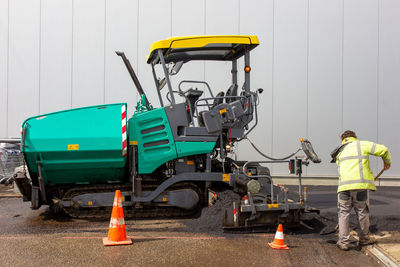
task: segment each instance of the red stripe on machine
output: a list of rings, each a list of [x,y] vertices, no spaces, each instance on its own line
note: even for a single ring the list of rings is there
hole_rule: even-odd
[[[122,127],[122,155],[124,158],[127,154],[127,145],[126,128],[126,107],[125,105],[121,105],[121,109]]]
[[[126,153],[127,143],[127,140],[124,140],[123,143],[123,149]],[[125,152],[125,155],[123,154],[125,157],[126,154]]]

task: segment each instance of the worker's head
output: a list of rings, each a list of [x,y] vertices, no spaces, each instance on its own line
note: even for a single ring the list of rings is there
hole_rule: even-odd
[[[350,130],[346,130],[346,131],[342,133],[341,138],[342,141],[347,138],[350,137],[358,138],[357,137],[355,132]]]

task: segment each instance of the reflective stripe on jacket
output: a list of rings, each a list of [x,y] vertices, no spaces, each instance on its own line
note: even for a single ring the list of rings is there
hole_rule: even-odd
[[[339,174],[339,181],[338,192],[352,190],[367,189],[372,190],[376,190],[374,183],[374,176],[369,167],[369,155],[380,156],[386,164],[391,164],[391,157],[388,148],[382,145],[367,141],[360,141],[354,137],[344,138],[343,143],[348,143],[344,149],[339,154],[336,162],[338,166]]]

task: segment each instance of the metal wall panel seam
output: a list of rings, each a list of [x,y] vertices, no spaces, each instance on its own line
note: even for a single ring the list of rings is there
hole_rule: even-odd
[[[306,101],[306,138],[309,138],[309,69],[310,41],[310,29],[309,24],[310,8],[310,4],[309,0],[307,0],[307,42],[306,61],[306,92],[307,96]]]
[[[10,0],[8,0],[8,19],[7,17],[8,22],[7,29],[8,29],[7,36],[8,40],[7,41],[7,79],[6,98],[6,133],[7,137],[10,135],[8,131],[9,115],[9,72],[9,65],[10,51],[9,46],[10,48]]]
[[[306,95],[307,93],[306,102],[306,138],[309,138],[309,101],[309,62],[310,34],[309,20],[310,14],[310,4],[309,0],[307,0],[307,42],[306,61]],[[305,174],[307,177],[308,172],[308,168],[305,168]]]
[[[104,59],[103,76],[103,104],[107,103],[106,102],[106,40],[107,32],[106,34],[107,24],[107,0],[104,0],[104,42],[103,55]]]
[[[381,2],[382,1],[378,0],[378,8],[377,12],[378,16],[377,35],[377,100],[376,98],[377,104],[377,116],[376,135],[377,139],[376,142],[380,144],[379,135],[379,96],[380,86],[379,88],[380,78],[379,80],[380,74],[379,70],[380,68],[380,33],[381,13],[380,15],[381,9]]]
[[[378,17],[377,28],[377,86],[377,100],[376,98],[377,104],[377,111],[376,134],[376,141],[377,143],[381,143],[379,139],[379,123],[380,119],[379,115],[379,99],[380,93],[379,95],[380,89],[380,78],[379,80],[380,74],[379,70],[380,68],[380,28],[381,18],[380,14],[381,10],[381,2],[382,1],[378,0],[378,8],[377,13]],[[375,165],[376,171],[378,168],[378,160],[377,162],[376,160]],[[376,145],[375,143],[374,146]]]
[[[170,34],[169,34],[171,38],[172,36],[172,19],[173,11],[172,13],[173,5],[173,0],[169,0],[171,1],[170,4],[171,2],[170,7]]]
[[[275,91],[274,87],[275,79],[274,80],[275,74],[275,59],[276,61],[275,54],[275,36],[276,32],[275,23],[275,0],[273,0],[272,6],[273,4],[272,17],[272,30],[273,28],[272,37],[272,52],[271,50],[272,58],[272,66],[271,71],[272,69],[271,80],[271,99],[272,97],[271,106],[271,135],[271,153],[274,158],[274,132],[273,128],[274,124],[274,91]],[[274,165],[271,165],[271,171],[273,174],[274,170]]]
[[[140,22],[140,0],[138,0],[137,3],[137,45],[136,47],[137,53],[136,57],[139,62],[139,46],[140,26],[139,28]],[[138,76],[139,74],[140,64],[136,64],[136,72]],[[136,100],[137,100],[141,97],[138,97],[138,93],[136,91]]]
[[[71,27],[71,80],[70,97],[71,95],[70,102],[70,106],[72,109],[73,105],[73,75],[74,57],[74,0],[72,0],[71,11],[71,17],[72,15],[71,22],[72,26]]]
[[[275,74],[275,36],[276,32],[275,25],[275,0],[273,0],[272,25],[273,32],[272,33],[272,61],[271,88],[271,99],[272,97],[271,106],[272,113],[271,116],[271,145],[272,143],[271,149],[271,153],[274,158],[274,152],[274,145],[273,147],[274,139],[274,133],[273,129],[274,123],[274,88],[275,78],[274,80]],[[271,171],[273,172],[273,164],[271,167]]]
[[[204,32],[203,30],[204,35],[206,35],[206,31],[207,19],[207,15],[206,17],[207,11],[207,0],[204,0]],[[203,62],[203,81],[206,81],[206,64],[207,63]]]
[[[345,0],[342,0],[342,38],[341,43],[342,41],[341,50],[341,94],[341,132],[345,131],[344,130],[344,18],[345,14],[344,12],[345,8],[344,3]]]
[[[41,106],[41,70],[42,66],[41,61],[41,48],[42,30],[42,0],[40,0],[39,3],[39,46],[38,48],[39,52],[38,54],[39,58],[38,63],[39,67],[38,72],[39,70],[38,76],[39,74],[38,85],[38,115],[40,114]]]
[[[241,14],[240,9],[241,11],[240,2],[242,0],[239,0],[238,3],[238,32],[239,36],[241,34],[240,31],[240,24],[241,26],[240,17]],[[247,34],[246,32],[245,34]]]

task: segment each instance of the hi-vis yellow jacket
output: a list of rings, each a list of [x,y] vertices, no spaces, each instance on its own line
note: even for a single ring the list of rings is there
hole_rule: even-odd
[[[388,148],[382,145],[367,141],[359,141],[357,138],[349,137],[343,140],[342,144],[348,143],[340,153],[338,154],[336,162],[338,166],[339,176],[339,181],[338,192],[352,190],[365,189],[376,190],[374,183],[374,177],[372,172],[369,167],[369,155],[380,156],[386,164],[391,164],[391,156]]]

